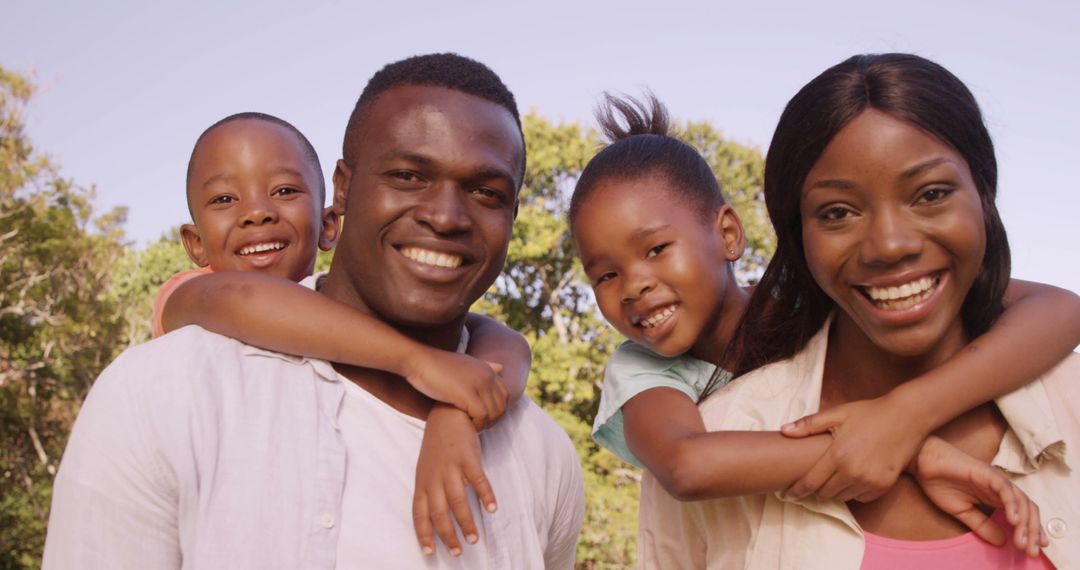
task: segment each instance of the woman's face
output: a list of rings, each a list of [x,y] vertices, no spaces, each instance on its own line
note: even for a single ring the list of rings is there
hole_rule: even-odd
[[[980,269],[986,247],[983,214],[976,187],[965,159],[953,148],[915,126],[873,109],[862,112],[836,135],[810,171],[803,186],[800,205],[805,256],[814,279],[839,308],[837,327],[855,325],[868,340],[888,354],[905,357],[948,357],[966,341],[960,316],[962,304]]]

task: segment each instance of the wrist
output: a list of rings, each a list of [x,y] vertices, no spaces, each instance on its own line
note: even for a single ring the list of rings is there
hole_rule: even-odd
[[[935,407],[927,404],[927,399],[917,388],[907,384],[902,384],[880,398],[884,404],[893,411],[893,416],[901,419],[904,423],[904,429],[924,440],[929,436],[943,423],[938,420]]]

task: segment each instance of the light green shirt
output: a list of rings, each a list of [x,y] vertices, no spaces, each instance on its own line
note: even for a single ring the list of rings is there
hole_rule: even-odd
[[[680,390],[696,404],[716,368],[713,364],[693,357],[687,354],[675,357],[661,356],[632,341],[626,341],[616,349],[606,368],[599,408],[593,427],[593,436],[597,443],[631,464],[642,468],[641,463],[630,451],[625,440],[622,409],[623,405],[636,395],[653,388],[664,387]],[[730,374],[725,373],[722,384],[730,378]]]

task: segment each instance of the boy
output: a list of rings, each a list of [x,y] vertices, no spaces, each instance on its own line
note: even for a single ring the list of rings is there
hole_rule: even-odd
[[[332,250],[341,227],[341,217],[331,208],[323,208],[325,188],[317,153],[301,132],[284,120],[261,113],[240,113],[224,118],[205,130],[194,146],[187,170],[187,200],[194,224],[183,224],[180,237],[190,258],[200,268],[175,275],[162,286],[154,308],[155,337],[190,323],[275,351],[316,357],[391,372],[403,377],[427,396],[453,405],[468,413],[478,430],[493,424],[523,391],[531,357],[527,342],[518,334],[490,318],[469,315],[470,356],[438,350],[412,340],[381,321],[286,281],[299,282],[313,272],[317,249]],[[465,495],[464,486],[453,482],[468,480],[487,509],[494,512],[495,498],[481,468],[478,454],[467,445],[462,453],[450,454],[444,449],[423,451],[417,474],[418,502],[426,488],[443,487],[442,481],[451,481],[442,492],[451,497]],[[467,541],[476,542],[475,522],[458,520]],[[461,552],[456,537],[443,537],[451,553]],[[430,517],[439,517],[446,507],[432,506]],[[427,540],[425,553],[434,545]]]

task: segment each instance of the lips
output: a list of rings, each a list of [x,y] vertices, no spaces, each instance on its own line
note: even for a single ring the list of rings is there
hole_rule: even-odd
[[[940,273],[921,277],[899,285],[883,287],[867,286],[862,286],[858,288],[871,302],[877,308],[889,311],[901,311],[909,309],[929,299],[940,283]]]

